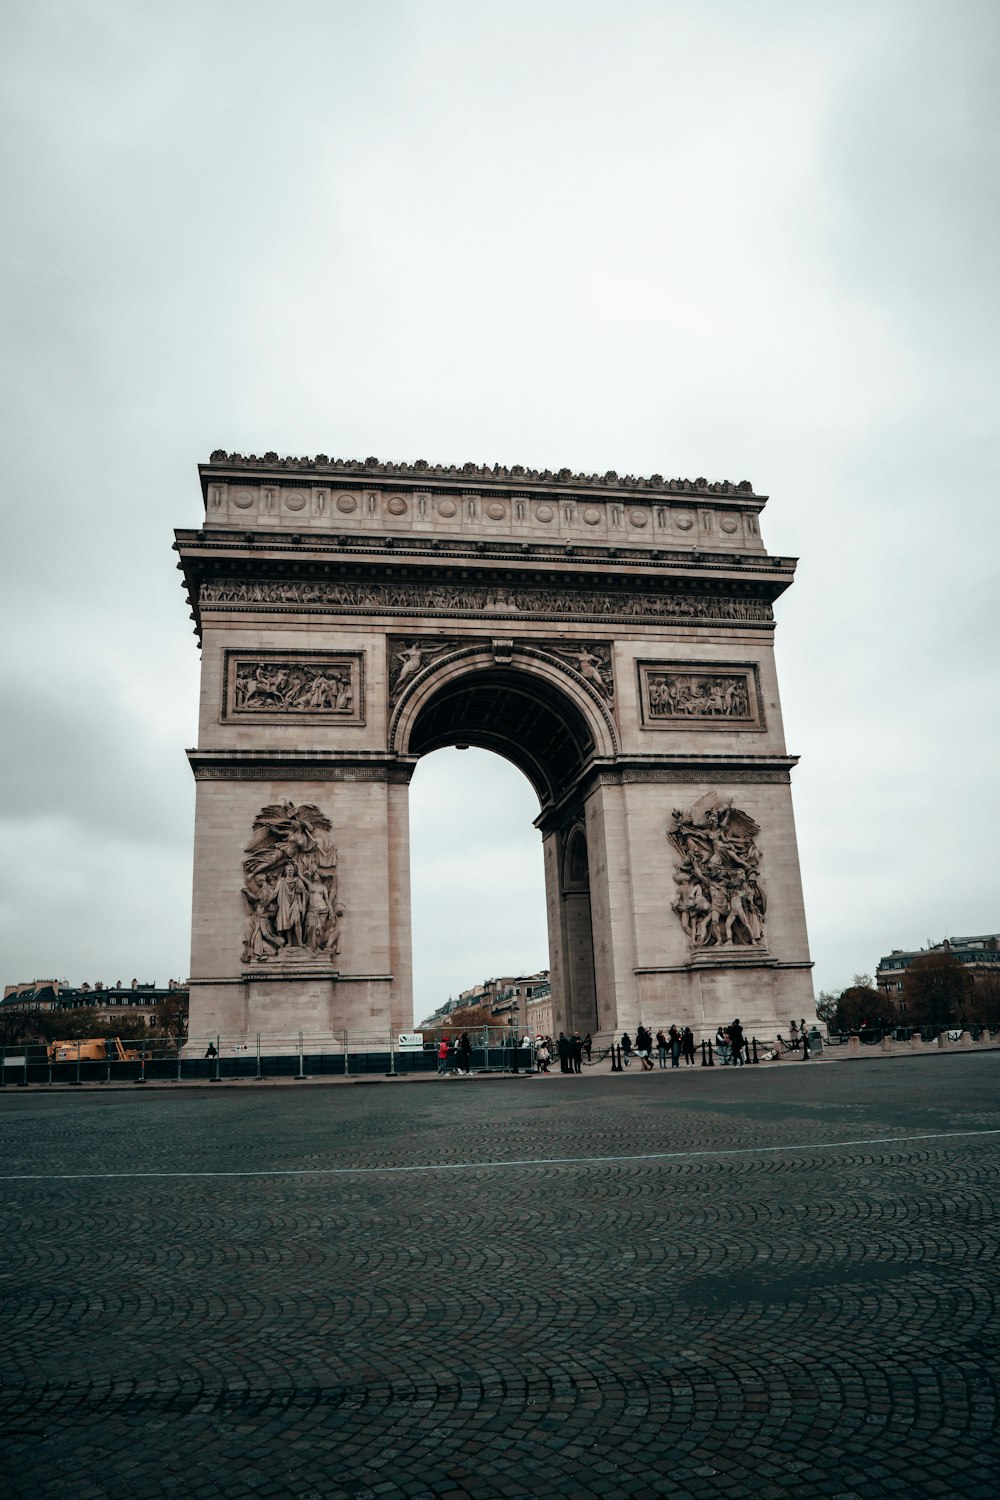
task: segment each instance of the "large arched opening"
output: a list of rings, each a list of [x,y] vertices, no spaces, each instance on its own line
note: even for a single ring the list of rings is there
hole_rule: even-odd
[[[489,751],[511,763],[528,779],[537,800],[535,827],[542,833],[546,920],[555,1028],[595,1033],[599,1028],[587,833],[582,800],[584,779],[596,756],[614,754],[614,725],[594,693],[555,663],[541,659],[496,660],[496,653],[481,648],[428,666],[400,697],[392,725],[393,747],[402,755],[420,758],[446,747]],[[424,933],[415,931],[415,953],[418,977],[422,967]],[[486,957],[480,964],[492,972],[497,966]],[[419,904],[414,909],[415,923],[423,920]],[[469,985],[484,976],[471,972]]]
[[[550,968],[542,842],[533,823],[539,811],[538,798],[527,778],[507,758],[472,747],[465,750],[445,747],[421,756],[409,787],[410,877],[415,1027],[462,991],[489,979],[516,976],[524,978]],[[513,1021],[513,1013],[500,1013],[498,1025]]]

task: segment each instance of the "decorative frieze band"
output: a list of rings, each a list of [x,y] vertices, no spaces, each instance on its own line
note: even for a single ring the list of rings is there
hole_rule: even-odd
[[[699,767],[698,766],[669,768],[603,768],[598,775],[601,785],[619,785],[625,783],[651,784],[670,783],[696,784],[708,780],[727,783],[766,784],[790,784],[790,773],[788,769],[771,767],[751,768]]]
[[[188,755],[195,781],[270,781],[288,783],[323,781],[327,782],[382,783],[407,786],[413,774],[413,764],[408,762],[388,762],[372,765],[329,764],[318,761],[256,760],[252,762],[218,759],[199,761],[195,754]]]
[[[774,618],[770,604],[755,597],[648,593],[632,589],[555,589],[485,584],[418,583],[320,579],[270,580],[204,580],[199,587],[199,605],[217,609],[253,607],[372,614],[468,615],[498,617],[526,614],[542,617],[571,617],[630,620],[721,621],[742,626],[771,627]]]

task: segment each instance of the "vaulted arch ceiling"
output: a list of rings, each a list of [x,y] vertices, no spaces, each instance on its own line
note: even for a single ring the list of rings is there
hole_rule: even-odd
[[[517,765],[530,780],[543,807],[555,801],[581,771],[594,750],[594,740],[581,713],[569,699],[537,677],[511,668],[497,667],[448,681],[419,711],[409,736],[409,753],[419,755],[447,746],[467,745],[494,751]]]

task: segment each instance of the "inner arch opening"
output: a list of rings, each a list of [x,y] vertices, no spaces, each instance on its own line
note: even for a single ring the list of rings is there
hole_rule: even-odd
[[[523,775],[508,761],[472,748],[468,753],[443,749],[419,761],[410,788],[411,903],[413,930],[414,1023],[418,1024],[448,1000],[488,978],[534,973],[550,967],[542,844],[533,823],[539,801]]]
[[[537,677],[518,669],[499,666],[470,672],[444,683],[418,713],[409,736],[409,752],[419,756],[445,746],[473,746],[494,752],[515,764],[531,782],[543,808],[557,799],[580,772],[594,749],[593,737],[584,718],[572,701]]]

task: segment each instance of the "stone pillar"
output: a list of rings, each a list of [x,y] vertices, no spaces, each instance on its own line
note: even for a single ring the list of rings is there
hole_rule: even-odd
[[[632,869],[623,786],[598,784],[587,799],[585,812],[598,1017],[601,1034],[611,1036],[624,1028],[633,1030],[640,1020],[636,975]]]

